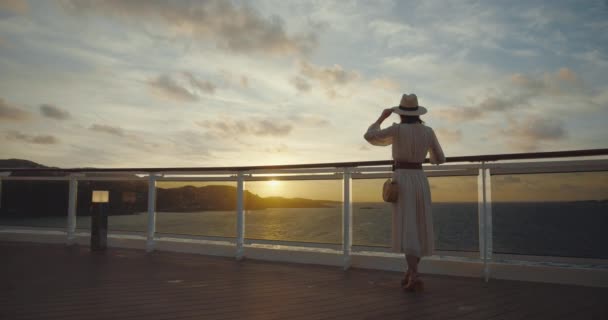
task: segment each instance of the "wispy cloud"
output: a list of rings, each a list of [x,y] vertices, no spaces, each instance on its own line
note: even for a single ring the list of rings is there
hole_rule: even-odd
[[[214,93],[216,88],[215,85],[208,81],[202,80],[197,79],[195,76],[188,72],[183,72],[183,74],[188,80],[192,87],[196,88],[203,92],[207,93],[212,94]]]
[[[300,66],[300,71],[302,75],[307,77],[318,81],[322,84],[328,86],[344,85],[360,77],[359,73],[352,71],[344,70],[342,66],[336,64],[330,67],[324,67],[315,65],[310,63],[306,61],[301,61]]]
[[[0,121],[22,121],[27,120],[31,118],[31,114],[28,112],[16,106],[8,104],[4,99],[0,98]]]
[[[434,130],[440,143],[446,142],[449,143],[453,143],[460,142],[462,139],[462,130],[458,129],[438,128],[434,129]]]
[[[368,23],[368,26],[371,32],[378,38],[386,41],[389,48],[406,47],[417,47],[426,46],[432,44],[433,39],[430,37],[431,33],[430,31],[423,28],[416,28],[410,25],[403,23],[399,23],[377,19]]]
[[[59,144],[59,139],[52,135],[30,135],[22,133],[18,131],[13,130],[6,133],[6,139],[8,140],[25,142],[28,143],[45,145],[52,144]]]
[[[307,55],[317,46],[317,36],[313,31],[290,35],[285,30],[283,20],[278,16],[264,17],[253,8],[247,5],[237,5],[231,2],[219,0],[178,2],[166,1],[150,1],[140,0],[120,1],[68,0],[63,2],[64,8],[73,13],[103,14],[128,21],[148,22],[152,20],[164,23],[177,35],[214,41],[218,47],[237,53],[262,52],[281,55],[288,54],[294,54]]]
[[[553,73],[546,73],[539,75],[535,75],[515,74],[510,77],[508,86],[504,87],[502,91],[492,93],[484,97],[479,101],[471,105],[457,106],[442,110],[438,113],[440,116],[452,121],[466,121],[475,120],[483,117],[490,113],[508,113],[517,111],[521,111],[521,107],[529,105],[532,100],[536,98],[547,98],[552,99],[565,96],[580,97],[586,93],[586,89],[581,80],[575,72],[568,68],[561,68]],[[590,97],[584,97],[584,99],[590,99]]]
[[[274,136],[278,137],[287,135],[292,131],[293,127],[291,124],[287,124],[277,120],[265,119],[233,120],[226,119],[214,121],[208,120],[197,122],[198,125],[206,129],[209,134],[217,137],[226,138],[245,137],[246,135],[265,136]]]
[[[569,68],[561,68],[553,73],[544,73],[541,75],[534,75],[514,74],[511,78],[511,82],[520,90],[522,97],[529,98],[542,95],[553,96],[560,96],[564,95],[584,93],[585,88],[583,83],[579,76],[574,71]]]
[[[213,94],[216,89],[215,85],[208,81],[197,79],[195,76],[188,72],[182,72],[178,77],[174,78],[167,74],[163,74],[147,82],[150,89],[156,94],[164,98],[184,102],[194,102],[200,99],[200,93]]]
[[[280,153],[287,152],[289,149],[287,145],[283,144],[278,144],[280,145],[265,148],[264,151],[270,153]]]
[[[596,49],[590,49],[590,50],[575,54],[574,57],[580,60],[588,63],[593,66],[608,67],[608,54],[603,53]]]
[[[318,83],[320,87],[324,89],[328,97],[333,98],[337,96],[337,87],[344,86],[360,78],[359,72],[344,70],[342,66],[336,64],[330,67],[318,66],[303,60],[304,61],[300,61],[300,75],[299,75],[289,80],[300,92],[305,92],[310,91],[311,86],[308,80],[313,81]]]
[[[0,3],[0,19],[5,15],[17,14],[21,15],[25,14],[29,12],[29,3],[25,0],[2,0]]]
[[[121,127],[102,124],[92,124],[89,129],[93,131],[100,132],[116,136],[123,137],[125,136],[125,131]]]
[[[229,71],[225,69],[221,69],[221,76],[223,80],[224,84],[228,84],[231,86],[245,88],[250,88],[251,80],[252,80],[250,76],[244,74],[240,74]]]
[[[308,92],[311,90],[311,86],[309,82],[304,78],[300,76],[296,76],[290,79],[290,83],[300,92]]]
[[[59,120],[65,120],[70,118],[71,116],[69,112],[53,105],[48,104],[44,104],[40,106],[40,111],[43,116],[54,119]]]
[[[394,91],[400,89],[400,85],[397,81],[387,77],[384,77],[380,78],[375,78],[370,81],[371,85],[377,88],[386,89],[384,90]]]
[[[57,165],[69,154],[71,163],[78,165],[101,164],[230,165],[348,161],[387,159],[386,150],[363,145],[360,132],[379,115],[380,109],[397,104],[402,93],[417,93],[422,105],[430,109],[424,118],[435,130],[447,153],[465,155],[519,151],[601,147],[608,131],[603,121],[608,115],[608,36],[604,1],[587,1],[586,6],[560,0],[548,6],[537,2],[504,2],[420,0],[406,2],[391,0],[362,1],[174,0],[92,0],[18,1],[0,0],[0,98],[0,136],[2,153],[12,157],[29,157]],[[48,133],[62,141],[53,148],[28,142]],[[105,158],[73,144],[107,151],[113,157]],[[4,137],[8,130],[19,130],[11,142]],[[59,109],[42,108],[43,103]]]
[[[518,151],[534,151],[542,148],[546,143],[559,141],[567,136],[567,132],[562,122],[558,120],[554,119],[537,116],[533,116],[523,120],[510,120],[507,127],[495,131],[495,136],[501,136],[508,142],[511,147]]]
[[[288,117],[289,121],[295,126],[321,127],[329,126],[331,123],[327,118],[314,114],[295,114]]]
[[[190,102],[196,101],[199,99],[196,95],[189,91],[185,88],[181,86],[168,75],[161,75],[154,79],[148,81],[149,87],[157,94],[162,97],[171,99],[179,101]]]

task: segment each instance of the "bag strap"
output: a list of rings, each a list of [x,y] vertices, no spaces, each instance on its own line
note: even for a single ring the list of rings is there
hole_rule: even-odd
[[[398,129],[397,130],[397,134],[393,147],[394,148],[398,145],[400,133],[400,127],[401,123],[397,124]],[[396,169],[397,160],[393,158],[392,171],[395,171]]]

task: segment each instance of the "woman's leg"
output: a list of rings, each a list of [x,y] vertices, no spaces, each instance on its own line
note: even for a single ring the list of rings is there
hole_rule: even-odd
[[[420,261],[420,257],[412,255],[406,255],[406,259],[408,264],[408,270],[409,276],[407,280],[407,283],[404,288],[410,290],[418,292],[422,292],[424,290],[422,281],[418,278],[418,265]]]
[[[404,278],[401,282],[402,287],[406,287],[410,280],[410,276],[413,270],[417,270],[415,264],[412,264],[412,261],[415,260],[411,258],[415,256],[407,255],[406,253],[406,260],[407,266]]]
[[[418,263],[420,260],[420,258],[413,255],[406,255],[406,260],[408,265],[408,269],[411,275],[412,274],[417,274],[418,270]]]
[[[402,286],[407,289],[411,284],[411,275],[416,274],[417,270],[416,256],[406,254],[407,270],[405,274],[404,278],[402,281]]]

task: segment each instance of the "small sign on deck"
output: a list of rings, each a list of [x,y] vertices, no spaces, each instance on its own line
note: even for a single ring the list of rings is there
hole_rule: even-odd
[[[108,203],[109,201],[109,191],[97,190],[93,190],[92,193],[92,202],[95,203]]]

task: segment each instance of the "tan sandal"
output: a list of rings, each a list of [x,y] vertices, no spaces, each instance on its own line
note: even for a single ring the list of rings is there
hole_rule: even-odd
[[[408,291],[412,291],[418,293],[424,292],[424,283],[417,274],[414,275],[409,277],[409,281],[407,283],[404,288]]]

